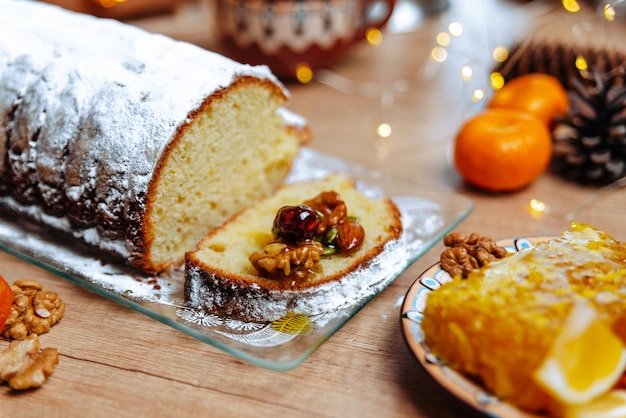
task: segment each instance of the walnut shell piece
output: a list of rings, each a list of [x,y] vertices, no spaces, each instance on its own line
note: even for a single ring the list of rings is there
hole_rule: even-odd
[[[5,351],[0,352],[0,382],[6,381],[12,389],[18,390],[22,390],[40,387],[46,382],[47,378],[53,374],[54,366],[58,364],[59,356],[58,349],[48,347],[40,351],[40,343],[37,334],[31,334],[24,339],[12,341]]]
[[[25,338],[31,333],[40,334],[49,332],[51,327],[63,317],[65,310],[65,304],[56,293],[45,290],[39,282],[29,279],[15,281],[11,287],[13,294],[13,302],[10,313],[2,330],[2,336],[9,339],[20,340]]]
[[[448,248],[442,252],[440,258],[441,268],[447,272],[453,277],[458,276],[465,278],[474,270],[484,266],[490,262],[507,256],[507,251],[490,238],[481,236],[477,233],[473,233],[468,236],[457,232],[453,232],[446,235],[443,240],[444,245]]]

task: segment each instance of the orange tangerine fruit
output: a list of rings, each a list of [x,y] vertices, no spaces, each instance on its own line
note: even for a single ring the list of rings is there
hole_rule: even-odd
[[[454,164],[459,174],[467,183],[482,189],[495,192],[508,192],[517,190],[528,185],[547,169],[552,153],[552,141],[549,129],[541,120],[530,114],[508,109],[488,109],[466,121],[457,134],[454,144]]]
[[[543,361],[533,374],[534,381],[562,405],[580,405],[591,401],[609,392],[622,375],[626,367],[626,349],[622,341],[613,331],[609,325],[589,303],[577,303],[572,309]],[[577,408],[571,408],[572,413]]]
[[[0,331],[2,331],[7,318],[9,316],[13,301],[13,293],[10,285],[6,282],[2,276],[0,276]]]
[[[554,118],[565,114],[569,106],[569,101],[567,93],[561,82],[555,77],[547,74],[539,73],[533,73],[516,77],[505,83],[503,87],[495,92],[487,106],[489,108],[504,108],[513,109],[530,113],[538,117],[548,126],[552,126]]]

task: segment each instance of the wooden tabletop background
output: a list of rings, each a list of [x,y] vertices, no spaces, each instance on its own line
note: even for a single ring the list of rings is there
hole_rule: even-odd
[[[405,343],[399,324],[400,305],[410,285],[423,270],[437,260],[443,246],[438,243],[299,366],[286,372],[269,371],[245,362],[134,311],[113,302],[46,271],[0,252],[0,273],[10,282],[27,277],[41,281],[47,289],[58,292],[67,305],[65,317],[47,334],[41,336],[42,345],[59,348],[60,361],[48,383],[40,389],[19,393],[0,385],[0,417],[214,417],[313,417],[458,417],[467,412],[422,370]],[[484,104],[471,101],[473,90],[486,87],[485,77],[492,65],[491,49],[532,35],[610,43],[612,31],[626,22],[614,22],[611,28],[591,13],[571,15],[561,11],[561,2],[483,0],[479,2],[453,1],[446,11],[421,19],[407,27],[394,20],[380,45],[359,44],[330,70],[319,72],[317,80],[309,85],[287,84],[293,96],[289,107],[306,116],[315,135],[310,148],[413,181],[416,195],[422,190],[433,189],[468,196],[474,203],[473,212],[455,229],[462,232],[476,232],[496,238],[559,234],[568,227],[571,217],[609,231],[617,238],[626,241],[626,189],[597,194],[589,206],[582,203],[596,190],[582,187],[547,172],[528,188],[512,194],[485,194],[463,186],[450,164],[449,149],[459,124]],[[184,7],[171,16],[150,17],[132,22],[149,30],[161,32],[211,48],[215,47],[210,5]],[[452,39],[447,62],[435,63],[429,57],[437,34],[446,30],[450,22],[460,22],[464,28],[463,36]],[[380,123],[389,123],[393,134],[384,140],[375,133]],[[471,64],[475,70],[471,81],[461,81],[460,67]],[[548,208],[540,214],[529,210],[531,198],[544,202]],[[0,350],[9,344],[0,338]]]

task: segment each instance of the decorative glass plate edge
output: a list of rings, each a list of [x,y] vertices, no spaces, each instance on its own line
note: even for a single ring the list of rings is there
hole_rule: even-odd
[[[448,281],[452,280],[449,274],[439,267],[441,263],[437,262],[421,273],[409,288],[402,304],[400,315],[400,326],[405,341],[410,350],[421,366],[434,381],[460,401],[477,412],[493,418],[544,418],[546,417],[521,410],[516,406],[498,398],[483,387],[466,376],[450,367],[431,352],[423,340],[423,333],[420,327],[427,294],[435,290]],[[532,246],[536,243],[547,241],[557,237],[551,236],[540,236],[536,237],[526,237],[497,240],[497,244],[505,248],[510,252],[516,252]]]
[[[278,343],[286,347],[280,351],[275,346],[253,347],[218,335],[219,331],[208,331],[197,324],[206,325],[212,318],[184,318],[180,311],[185,308],[182,299],[182,271],[173,272],[170,277],[144,275],[126,266],[104,260],[101,256],[46,229],[22,219],[0,217],[0,250],[4,251],[162,323],[256,366],[278,371],[290,370],[298,366],[368,303],[447,233],[469,215],[474,207],[470,199],[452,193],[429,190],[390,175],[304,148],[297,159],[286,182],[294,182],[323,177],[337,172],[354,177],[359,189],[370,197],[391,196],[405,216],[407,211],[422,210],[431,217],[423,221],[409,216],[402,239],[406,245],[391,263],[389,274],[374,283],[368,291],[349,303],[345,308],[321,316],[315,331],[303,336],[288,336]],[[123,280],[128,289],[121,290],[116,279]],[[387,268],[387,258],[379,261]]]

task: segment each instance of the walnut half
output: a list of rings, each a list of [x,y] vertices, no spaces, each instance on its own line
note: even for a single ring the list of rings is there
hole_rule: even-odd
[[[37,334],[30,334],[27,338],[20,340],[12,341],[5,351],[0,352],[0,382],[6,381],[12,389],[18,390],[22,390],[34,388],[42,386],[46,381],[48,377],[52,375],[55,366],[58,362],[59,355],[57,348],[46,348],[40,351],[40,343]]]
[[[506,249],[498,245],[491,238],[483,237],[476,233],[469,234],[469,237],[463,234],[457,232],[453,232],[446,235],[443,240],[444,245],[448,248],[442,252],[440,259],[442,269],[446,271],[452,276],[459,276],[466,278],[470,272],[483,266],[494,260],[506,257],[507,253]]]

